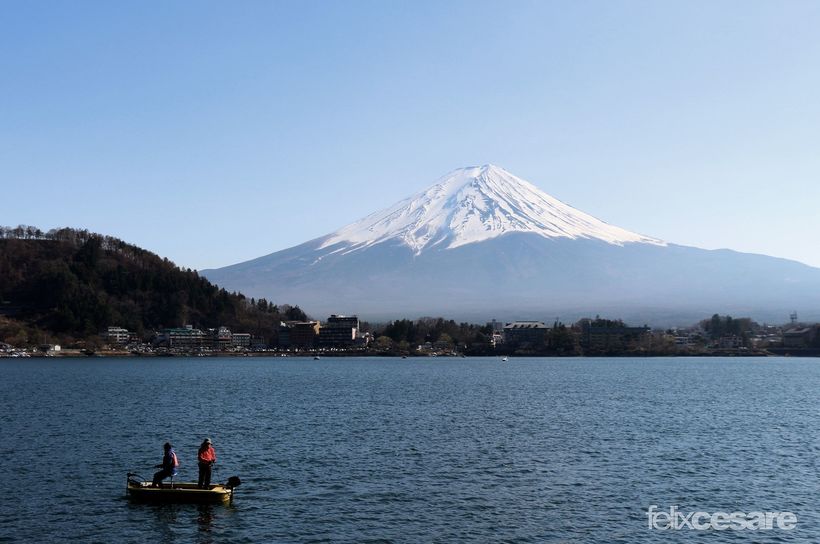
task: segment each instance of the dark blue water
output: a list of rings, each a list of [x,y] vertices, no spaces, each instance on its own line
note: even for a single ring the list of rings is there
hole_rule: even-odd
[[[513,359],[503,364],[497,359],[229,359],[0,360],[0,542],[17,542],[383,542],[820,542],[818,459],[820,452],[820,359]],[[125,473],[133,469],[149,478],[161,457],[163,441],[173,440],[181,460],[183,479],[196,479],[195,450],[204,437],[212,437],[219,458],[215,480],[238,474],[243,481],[232,507],[132,505],[124,497]],[[688,511],[793,511],[799,518],[793,531],[661,531],[648,529],[646,509],[651,504]]]

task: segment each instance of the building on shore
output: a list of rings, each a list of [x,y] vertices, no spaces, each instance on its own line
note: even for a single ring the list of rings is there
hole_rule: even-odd
[[[233,344],[233,340],[234,334],[226,327],[222,326],[215,329],[208,329],[208,338],[210,341],[210,347],[215,350],[220,351],[228,350]]]
[[[348,347],[353,346],[356,342],[359,330],[359,321],[357,316],[331,315],[325,324],[320,327],[319,334],[319,345],[323,347]]]
[[[279,346],[285,348],[312,348],[316,346],[320,332],[320,323],[317,321],[289,321],[280,323],[279,332]]]
[[[120,345],[124,345],[129,342],[131,335],[130,331],[124,328],[116,326],[109,326],[106,331],[102,332],[100,335],[103,340],[110,344]]]
[[[744,340],[742,336],[734,335],[724,335],[719,338],[716,343],[716,347],[720,349],[736,349],[744,347]]]
[[[39,351],[48,354],[53,354],[57,353],[61,351],[61,346],[57,344],[53,344],[45,343],[38,346]]]
[[[542,348],[546,345],[549,328],[543,322],[537,321],[515,321],[504,325],[503,330],[503,343],[513,348]]]
[[[814,325],[816,326],[798,327],[787,330],[783,334],[783,347],[792,348],[804,348],[812,346],[818,336],[820,336],[820,325]]]
[[[170,328],[164,329],[155,337],[154,342],[157,345],[166,347],[170,349],[189,350],[197,350],[203,347],[206,336],[202,330],[193,328],[190,324],[182,328]]]
[[[584,330],[583,339],[584,346],[590,349],[597,350],[619,350],[626,349],[630,343],[640,341],[648,334],[650,329],[648,327],[606,326],[589,326]]]
[[[247,333],[234,333],[232,336],[231,346],[235,348],[241,348],[245,349],[250,348],[251,344],[251,334]]]
[[[493,318],[490,322],[487,322],[486,326],[494,333],[502,333],[505,325],[503,322],[500,322]]]
[[[252,335],[248,333],[233,333],[226,327],[210,328],[205,331],[187,325],[181,328],[166,328],[156,334],[152,343],[157,346],[179,351],[197,351],[204,350],[227,351],[237,348],[250,348],[252,343]]]

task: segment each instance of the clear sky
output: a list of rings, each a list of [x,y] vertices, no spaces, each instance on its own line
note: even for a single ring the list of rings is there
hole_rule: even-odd
[[[0,225],[75,226],[117,236],[194,269],[222,266],[267,254],[325,234],[418,191],[456,167],[494,162],[558,198],[609,223],[679,244],[762,253],[820,264],[820,1],[545,1],[323,2],[0,1]]]

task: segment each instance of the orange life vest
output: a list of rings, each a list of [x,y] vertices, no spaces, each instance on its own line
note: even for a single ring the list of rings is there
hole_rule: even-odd
[[[205,449],[201,449],[198,453],[198,461],[201,463],[211,463],[215,462],[216,458],[215,451],[211,445]]]

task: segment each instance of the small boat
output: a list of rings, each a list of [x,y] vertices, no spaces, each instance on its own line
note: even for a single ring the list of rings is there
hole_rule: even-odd
[[[163,483],[158,487],[154,487],[151,482],[146,480],[134,473],[128,473],[126,491],[129,498],[135,502],[154,503],[184,503],[207,504],[227,504],[232,502],[235,487],[239,486],[241,482],[237,476],[231,476],[225,484],[212,484],[206,489],[199,488],[198,484],[194,482],[179,482]]]
[[[508,361],[508,357],[507,356],[503,356],[501,360],[502,362],[506,362]]]
[[[316,356],[314,356],[313,360],[320,360],[320,358],[317,354]]]

